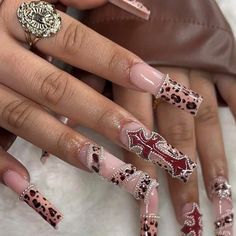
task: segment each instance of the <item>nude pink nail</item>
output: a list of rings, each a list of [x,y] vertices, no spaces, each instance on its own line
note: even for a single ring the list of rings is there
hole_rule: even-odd
[[[132,122],[131,123],[125,124],[122,128],[120,138],[122,143],[131,151],[135,153],[145,160],[153,163],[159,166],[165,170],[169,174],[174,178],[177,178],[185,182],[189,179],[190,176],[193,172],[196,165],[188,156],[182,153],[167,143],[165,139],[160,135],[158,133],[149,131],[138,123]]]
[[[226,178],[220,176],[220,177],[215,178],[210,185],[209,194],[213,204],[214,213],[216,218],[214,225],[215,225],[215,232],[216,236],[233,236],[233,222],[234,216],[233,211],[232,194],[231,187],[228,182]]]
[[[148,65],[144,63],[137,63],[131,68],[130,77],[131,82],[140,89],[141,89],[154,95],[157,99],[161,99],[175,106],[179,109],[186,111],[193,115],[196,115],[203,100],[202,96],[171,79],[169,76],[164,74]]]
[[[52,226],[56,228],[59,223],[62,219],[63,217],[61,213],[36,189],[34,185],[30,184],[29,182],[16,172],[14,171],[9,170],[3,174],[3,180],[6,185],[7,186],[18,195],[19,195],[20,200],[24,201],[25,202],[33,209],[45,220]]]
[[[149,10],[140,2],[136,0],[107,0],[111,3],[132,14],[137,16],[143,19],[148,20],[150,16],[150,10]]]
[[[183,236],[191,236],[189,235],[198,236],[202,236],[203,229],[202,220],[202,214],[200,213],[200,209],[198,204],[196,203],[187,203],[183,208],[182,216],[183,226],[181,229]]]

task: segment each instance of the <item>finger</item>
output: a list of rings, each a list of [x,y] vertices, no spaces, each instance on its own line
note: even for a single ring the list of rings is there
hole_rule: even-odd
[[[163,136],[172,144],[185,153],[192,159],[190,160],[196,161],[195,152],[196,147],[195,143],[194,122],[193,117],[189,116],[185,113],[181,111],[175,109],[168,104],[158,103],[156,111],[157,123],[158,129]],[[180,224],[182,224],[181,232],[185,235],[202,235],[201,217],[200,210],[198,205],[199,201],[198,192],[198,184],[196,171],[190,178],[186,184],[181,183],[169,178],[168,179],[169,186],[171,198],[173,203],[177,218]],[[189,87],[188,70],[182,69],[172,68],[163,68],[164,71],[168,70],[173,77],[173,78]],[[192,228],[188,223],[188,219],[194,216],[195,220]],[[178,91],[177,90],[175,94],[176,98],[176,102],[180,102]],[[174,160],[177,162],[182,161],[184,166],[189,166],[188,162],[181,160]],[[172,161],[173,168],[174,172],[179,170],[175,168],[175,163]]]
[[[226,155],[225,154],[223,140],[220,125],[218,114],[218,108],[214,84],[211,80],[211,75],[207,73],[196,71],[192,71],[190,75],[191,79],[191,84],[193,88],[202,93],[205,99],[197,117],[196,118],[196,125],[197,145],[202,167],[205,184],[208,194],[208,195],[212,202],[216,217],[215,226],[215,233],[218,235],[233,235],[232,228],[232,207],[231,190],[228,181],[228,172]]]
[[[134,166],[125,163],[104,150],[103,147],[97,145],[60,122],[54,117],[49,114],[39,106],[33,103],[5,87],[0,84],[0,125],[8,130],[13,132],[40,147],[59,157],[63,160],[77,167],[83,167],[90,171],[97,173],[109,181],[117,185],[122,186],[138,200],[142,200],[147,204],[147,208],[152,207],[153,202],[155,202],[157,198],[156,188],[159,184],[155,180],[150,178],[149,175],[142,171],[138,171]],[[121,178],[124,174],[126,178]]]
[[[236,92],[235,94],[236,88],[236,82],[235,78],[230,75],[222,74],[215,74],[214,76],[214,80],[219,91],[222,97],[228,105],[231,111],[235,118],[236,120]]]
[[[12,54],[8,52],[2,52],[3,59],[0,68],[2,77],[1,81],[2,83],[36,102],[48,108],[54,112],[69,118],[82,125],[95,130],[115,142],[138,154],[144,159],[157,164],[161,154],[165,156],[168,154],[161,149],[151,155],[145,151],[149,149],[149,141],[145,139],[146,135],[151,134],[150,130],[142,124],[133,116],[122,108],[95,91],[87,85],[55,67],[36,55],[35,55],[13,43],[8,39],[9,46],[17,52],[17,56],[13,58]],[[153,140],[161,139],[166,146],[165,147],[168,152],[170,158],[173,151],[180,157],[184,155],[166,144],[165,140],[156,133],[153,133]],[[186,180],[192,172],[186,173],[184,169],[181,175],[181,180]],[[138,150],[139,144],[134,145],[133,140],[136,140],[146,147],[143,151]],[[13,59],[15,67],[10,67]]]
[[[55,228],[62,219],[62,215],[43,195],[39,193],[35,186],[29,183],[29,175],[27,171],[24,166],[13,157],[2,149],[0,149],[0,156],[1,160],[0,165],[0,175],[1,181],[18,195],[20,199],[25,202],[33,209],[51,225]]]
[[[2,149],[7,150],[10,148],[14,141],[15,141],[16,137],[15,135],[2,128],[0,128],[0,147],[2,147]]]
[[[139,119],[144,124],[150,129],[153,129],[153,120],[152,103],[152,99],[151,95],[130,90],[117,86],[113,86],[113,90],[114,100],[116,102],[123,107],[128,111]],[[152,206],[147,212],[146,204],[141,204],[141,236],[150,235],[157,235],[158,231],[157,227],[155,228],[152,221],[144,220],[154,216],[158,217],[159,211],[158,207],[159,201],[157,197],[156,202],[153,202]],[[125,161],[134,165],[138,168],[143,170],[149,174],[152,178],[157,179],[156,168],[152,165],[140,159],[136,159],[132,153],[124,151],[124,159]],[[158,226],[158,222],[157,223]]]
[[[125,87],[135,89],[152,93],[156,96],[160,96],[164,99],[172,104],[174,103],[170,93],[161,94],[161,87],[167,84],[172,88],[177,86],[173,81],[166,77],[161,73],[155,70],[146,64],[139,58],[135,55],[100,35],[64,13],[60,12],[59,13],[62,19],[62,25],[61,30],[57,33],[55,37],[52,37],[38,41],[37,48],[46,54],[53,56],[76,67],[77,67],[103,78],[110,80]],[[4,15],[6,22],[10,22],[8,28],[9,32],[18,39],[24,42],[25,40],[25,34],[21,26],[18,21],[16,14],[17,9],[22,1],[13,4],[8,2],[5,3],[4,7],[6,14]],[[195,115],[201,102],[202,98],[191,91],[187,91],[180,86],[180,90],[182,94],[189,101],[185,104],[179,104],[181,108]],[[163,84],[164,80],[167,82]]]

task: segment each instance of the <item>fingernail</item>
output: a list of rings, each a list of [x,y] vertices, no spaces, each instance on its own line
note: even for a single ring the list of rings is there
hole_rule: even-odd
[[[202,220],[202,214],[200,213],[200,209],[197,203],[189,203],[185,205],[183,209],[183,218],[182,216],[183,223],[183,227],[181,228],[181,232],[182,232],[184,236],[188,236],[192,235],[197,236],[202,236],[203,229]]]
[[[226,178],[220,176],[220,177],[215,178],[212,182],[209,189],[209,195],[212,201],[213,205],[214,213],[216,218],[215,223],[215,232],[217,236],[233,236],[233,217],[234,219],[233,209],[232,194],[231,187],[228,182]]]
[[[147,130],[139,124],[134,122],[132,122],[123,126],[121,132],[120,138],[122,143],[131,151],[135,153],[145,160],[151,162],[156,165],[160,166],[163,169],[174,178],[177,178],[185,182],[188,180],[193,171],[196,166],[196,164],[189,158],[187,156],[171,146],[171,145],[167,144],[166,140],[156,132],[151,132]]]
[[[109,2],[132,14],[144,19],[147,20],[149,19],[150,15],[151,12],[140,2],[136,0],[109,0]]]
[[[25,202],[33,209],[45,220],[52,226],[56,228],[58,224],[62,219],[63,217],[61,213],[36,189],[34,185],[31,184],[15,171],[8,170],[8,171],[3,174],[3,180],[6,185],[7,186],[18,195],[19,195],[19,199]]]
[[[159,216],[150,214],[145,214],[140,216],[141,232],[141,236],[157,236],[158,232],[158,222]]]
[[[46,150],[42,150],[42,154],[40,160],[42,164],[45,164],[46,162],[50,157],[50,152],[49,154]]]
[[[89,170],[98,174],[110,182],[121,187],[129,186],[130,187],[125,189],[134,196],[136,200],[143,200],[147,205],[149,200],[151,192],[152,192],[153,188],[157,188],[159,185],[157,181],[153,179],[146,173],[141,171],[137,171],[135,167],[130,164],[126,164],[118,159],[106,151],[105,151],[103,147],[92,144],[89,144],[84,146],[81,150],[79,155],[79,159]]]
[[[157,99],[161,99],[171,104],[184,111],[188,112],[193,115],[196,115],[203,100],[202,96],[171,79],[169,76],[164,74],[150,66],[144,63],[136,63],[131,69],[130,76],[131,82],[139,88],[154,95]]]

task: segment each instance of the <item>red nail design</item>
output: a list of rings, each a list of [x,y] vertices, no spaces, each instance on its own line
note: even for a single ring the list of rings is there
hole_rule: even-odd
[[[177,150],[167,143],[165,139],[157,133],[153,131],[149,136],[144,128],[137,128],[138,125],[136,123],[132,123],[127,125],[123,128],[128,138],[128,148],[147,161],[150,161],[155,164],[166,170],[173,178],[177,178],[185,182],[186,182],[196,166],[196,163],[195,163],[185,155]]]
[[[192,203],[194,204],[187,204],[185,208],[186,211],[183,217],[184,219],[184,225],[181,231],[185,236],[202,236],[202,216],[200,212],[200,209],[197,203]]]

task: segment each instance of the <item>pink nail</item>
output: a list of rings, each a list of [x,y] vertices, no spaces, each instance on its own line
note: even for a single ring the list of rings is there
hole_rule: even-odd
[[[210,186],[209,193],[211,199],[213,203],[213,207],[216,219],[215,224],[215,231],[216,235],[225,236],[233,236],[233,217],[234,219],[233,209],[232,196],[231,187],[226,179],[226,178],[220,176],[214,179]]]
[[[192,160],[182,153],[177,150],[167,143],[165,139],[157,133],[148,131],[147,129],[143,127],[138,123],[132,122],[124,125],[121,131],[121,141],[127,148],[135,153],[144,159],[144,160],[149,161],[159,166],[167,171],[173,178],[177,178],[185,182],[186,182],[196,166],[196,164]]]
[[[181,231],[182,232],[184,236],[188,236],[192,235],[197,236],[202,236],[203,229],[202,228],[202,214],[200,213],[200,209],[197,203],[189,203],[185,205],[183,209],[183,215],[182,219],[184,223],[182,228]]]
[[[109,0],[109,2],[132,14],[137,16],[146,20],[148,20],[150,16],[150,10],[149,10],[140,2],[136,0]]]
[[[165,101],[171,104],[184,111],[188,112],[193,115],[196,115],[203,100],[202,96],[180,84],[171,79],[169,76],[164,74],[144,63],[136,63],[131,69],[130,76],[131,82],[139,88],[154,95],[157,99],[160,98]]]
[[[148,215],[144,214],[146,215],[141,215],[140,219],[141,229],[141,235],[139,236],[154,236],[158,234],[158,221],[159,217],[155,215]]]
[[[52,226],[56,228],[58,224],[62,219],[63,217],[61,213],[41,194],[37,190],[34,185],[32,185],[25,179],[20,175],[17,172],[9,170],[3,174],[3,179],[4,183],[18,195],[19,195],[20,200],[24,201]]]

